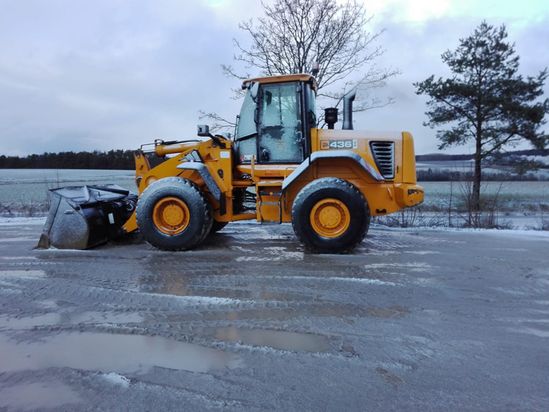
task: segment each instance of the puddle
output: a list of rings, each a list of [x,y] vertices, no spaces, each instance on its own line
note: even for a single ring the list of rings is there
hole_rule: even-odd
[[[58,324],[60,320],[60,315],[57,313],[49,313],[47,314],[40,315],[33,317],[23,317],[19,318],[3,316],[0,316],[0,328],[15,329],[13,330],[27,329],[32,328],[36,326],[47,325],[51,325]]]
[[[30,317],[14,317],[0,316],[0,328],[5,328],[15,330],[29,329],[34,327],[43,326],[60,325],[86,323],[139,323],[143,321],[143,317],[136,313],[131,312],[127,313],[99,312],[87,312],[74,314],[72,313],[62,313],[56,312]]]
[[[58,408],[65,405],[79,403],[81,400],[76,392],[73,391],[69,386],[57,381],[51,381],[47,382],[41,382],[18,385],[6,388],[0,389],[0,407],[5,407],[9,409],[24,410],[29,410]]]
[[[404,316],[407,312],[399,309],[367,308],[350,304],[345,305],[328,303],[316,303],[312,304],[296,305],[290,308],[285,307],[275,308],[266,307],[250,308],[236,310],[216,311],[197,313],[187,313],[167,316],[168,322],[199,321],[229,321],[234,322],[240,320],[268,320],[285,321],[300,318],[306,318],[309,322],[311,317],[334,317],[340,319],[346,317],[393,317]]]
[[[0,335],[0,351],[3,359],[0,365],[0,373],[4,372],[26,370],[36,370],[52,367],[67,367],[76,369],[123,373],[144,372],[155,366],[172,369],[178,369],[196,372],[206,372],[216,369],[240,367],[241,361],[237,356],[218,350],[156,336],[129,335],[83,332],[85,333],[62,333],[45,339],[39,342],[16,342]]]
[[[320,335],[273,330],[255,329],[242,329],[234,327],[220,328],[215,330],[214,337],[219,340],[233,342],[238,342],[255,346],[269,347],[282,350],[293,351],[316,352],[325,352],[330,349],[329,340],[325,337]]]

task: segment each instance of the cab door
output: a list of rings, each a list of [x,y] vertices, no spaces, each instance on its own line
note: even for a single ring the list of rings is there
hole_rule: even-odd
[[[278,83],[276,84],[265,84],[261,86],[258,134],[258,163],[300,163],[304,160],[305,146],[302,104],[301,83]]]

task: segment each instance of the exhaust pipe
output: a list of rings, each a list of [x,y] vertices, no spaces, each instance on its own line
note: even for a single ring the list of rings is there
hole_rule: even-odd
[[[353,90],[345,95],[343,99],[343,121],[342,130],[353,130],[353,123],[352,116],[353,102],[356,96],[356,90]]]

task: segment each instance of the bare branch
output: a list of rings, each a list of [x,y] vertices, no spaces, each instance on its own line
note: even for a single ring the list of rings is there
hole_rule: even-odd
[[[310,72],[313,64],[318,63],[319,69],[316,79],[320,90],[337,84],[360,73],[360,80],[350,82],[364,89],[383,86],[385,80],[397,74],[396,70],[376,69],[374,62],[385,51],[376,43],[382,31],[373,33],[367,30],[372,18],[367,14],[363,4],[355,0],[349,0],[342,4],[329,0],[275,0],[274,3],[262,2],[264,15],[255,21],[243,21],[239,26],[247,35],[250,44],[246,45],[235,39],[234,44],[238,51],[234,58],[236,62],[242,64],[246,70],[255,69],[261,75],[272,75]],[[240,80],[248,76],[239,73],[230,66],[224,66],[224,73]]]
[[[209,112],[205,112],[201,110],[199,112],[199,119],[208,119],[214,122],[210,126],[210,130],[213,132],[232,132],[236,126],[236,122],[231,121],[224,118],[216,113]]]

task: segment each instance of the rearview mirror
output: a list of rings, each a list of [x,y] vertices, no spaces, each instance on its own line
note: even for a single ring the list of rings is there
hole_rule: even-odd
[[[210,135],[209,126],[207,125],[198,125],[197,128],[198,128],[197,135],[201,137],[209,137]]]
[[[250,97],[254,100],[252,101],[257,101],[257,97],[259,88],[259,83],[252,83],[249,89]]]

